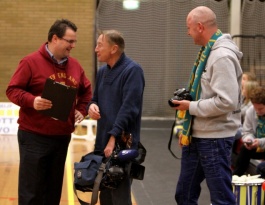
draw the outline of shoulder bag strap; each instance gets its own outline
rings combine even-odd
[[[101,181],[103,176],[104,170],[105,172],[106,163],[102,163],[99,169],[99,171],[95,180],[92,193],[91,205],[95,205],[97,203],[98,199],[98,194],[100,186]]]
[[[81,205],[91,205],[91,204],[84,201],[79,198],[76,190],[75,185],[73,185],[73,189],[76,196],[80,204]]]

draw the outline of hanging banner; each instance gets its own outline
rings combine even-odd
[[[0,102],[0,134],[3,135],[15,135],[17,134],[18,126],[17,121],[19,113],[19,109],[20,107],[10,102]]]

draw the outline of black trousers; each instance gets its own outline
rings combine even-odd
[[[121,182],[117,189],[112,189],[114,190],[109,189],[105,189],[101,191],[99,196],[100,200],[100,205],[132,205],[131,196],[131,187],[132,179],[129,177],[125,177]]]
[[[244,145],[243,144],[238,155],[238,157],[236,161],[236,165],[234,170],[233,175],[237,175],[240,176],[244,175],[248,168],[250,161],[250,159],[265,159],[265,152],[256,152],[256,149],[250,150],[246,149]]]
[[[64,167],[67,154],[68,146],[72,135],[58,136],[45,136],[32,133],[20,130],[18,130],[18,139],[20,159],[19,170],[19,184],[18,189],[19,201],[19,205],[59,205],[60,203],[61,194],[63,182],[64,171]]]

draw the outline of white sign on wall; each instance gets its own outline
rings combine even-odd
[[[10,134],[15,135],[17,134],[18,126],[17,121],[19,113],[19,109],[20,107],[10,102],[0,102],[0,133],[1,135]]]

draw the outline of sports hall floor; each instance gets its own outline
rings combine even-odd
[[[142,124],[141,137],[141,141],[147,150],[147,155],[143,164],[145,167],[145,173],[144,180],[134,180],[132,185],[133,205],[175,205],[174,194],[180,168],[180,161],[174,158],[170,153],[167,148],[170,133],[173,120],[155,120],[143,119]],[[0,205],[18,205],[17,190],[17,185],[18,167],[19,161],[17,139],[15,135],[0,135]],[[79,139],[72,139],[69,148],[67,160],[65,167],[65,172],[63,190],[60,205],[75,205],[79,204],[77,199],[73,192],[73,163],[79,161],[81,156],[92,150],[93,145],[93,141],[88,141]],[[209,194],[205,182],[202,185],[202,193],[199,201],[199,205],[209,205],[210,203]],[[180,156],[180,148],[176,145],[178,140],[174,139],[172,143],[172,149],[176,155]],[[90,202],[90,197],[89,193],[78,192],[81,199]]]

